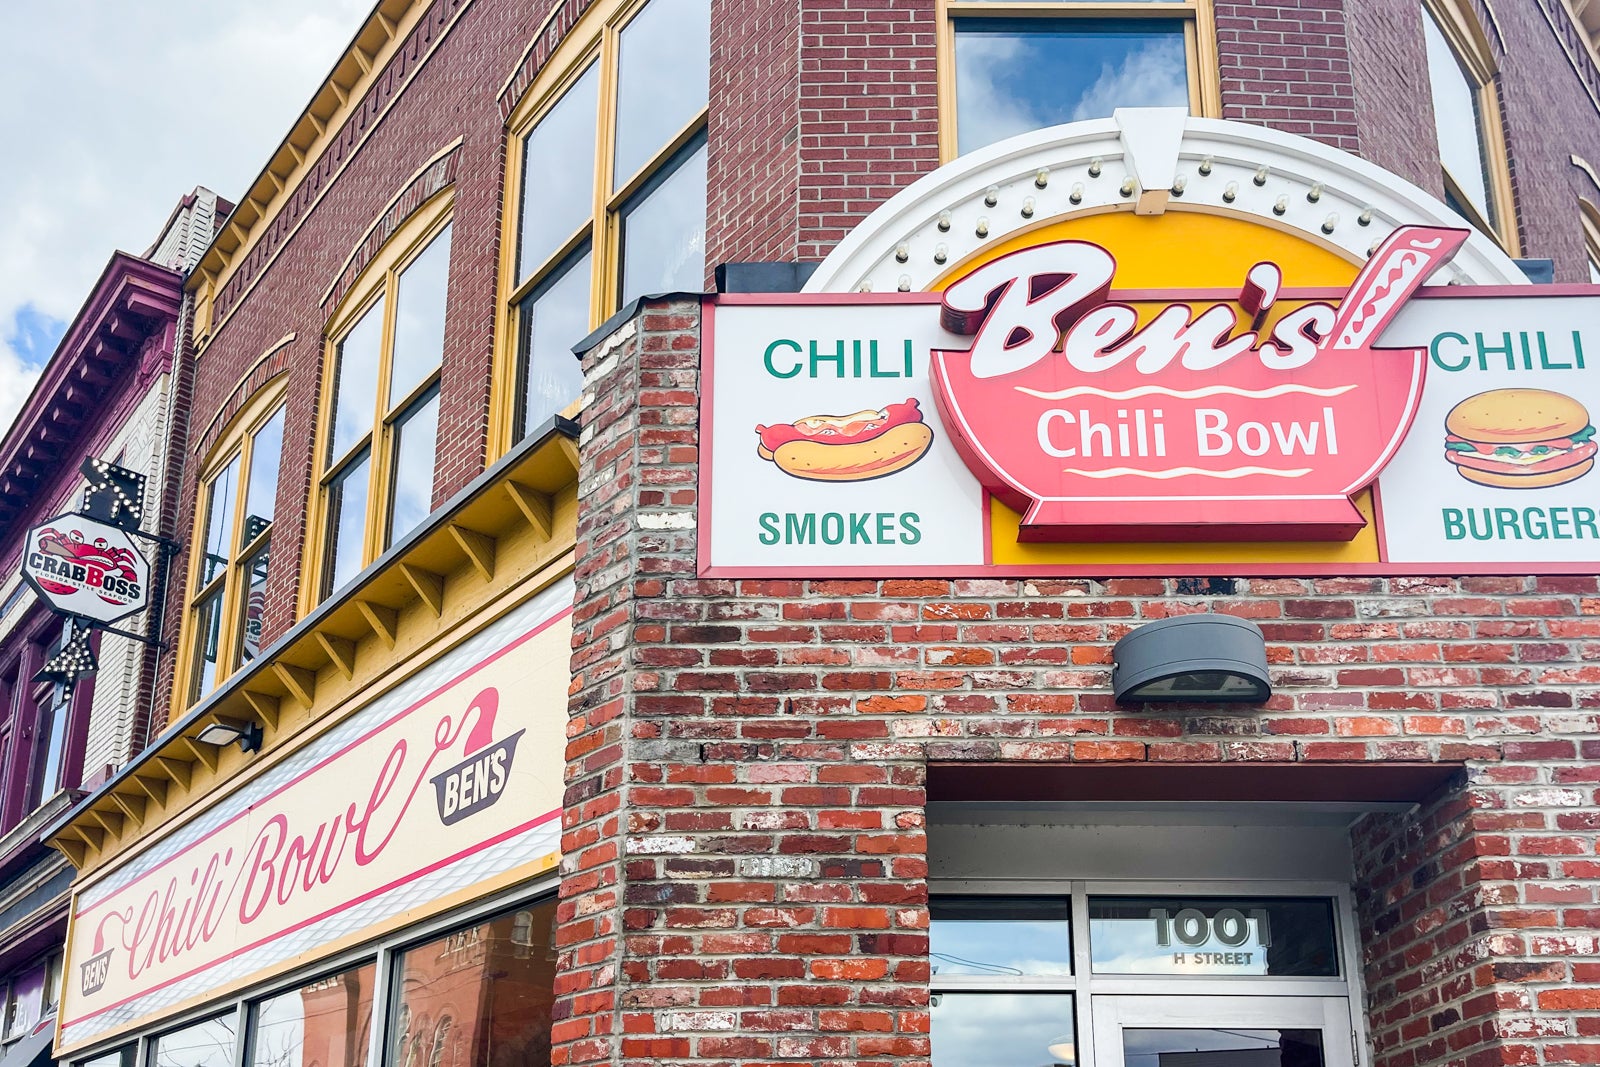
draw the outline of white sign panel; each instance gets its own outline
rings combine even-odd
[[[962,346],[963,339],[940,328],[937,295],[914,302],[881,302],[866,306],[760,306],[726,298],[712,309],[713,330],[707,369],[714,382],[715,409],[705,424],[710,443],[702,491],[716,500],[709,526],[709,552],[722,573],[779,574],[785,567],[824,569],[831,574],[880,574],[888,567],[983,564],[984,512],[982,490],[955,450],[938,417],[928,374],[931,348]]]
[[[150,567],[128,533],[113,525],[74,514],[64,514],[29,530],[22,562],[22,575],[54,611],[78,615],[107,624],[142,610],[148,602]]]
[[[1383,337],[1383,344],[1424,346],[1430,355],[1423,400],[1408,436],[1378,481],[1387,559],[1397,563],[1495,564],[1520,561],[1581,563],[1600,560],[1600,474],[1594,471],[1597,446],[1593,421],[1600,412],[1600,296],[1484,296],[1464,287],[1443,298],[1411,301]]]
[[[74,903],[60,1022],[60,1048],[74,1047],[237,983],[261,976],[414,910],[419,914],[458,890],[532,862],[554,865],[559,845],[563,746],[570,651],[571,581],[562,580],[465,641],[181,828],[78,893]]]

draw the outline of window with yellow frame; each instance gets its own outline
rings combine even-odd
[[[1580,200],[1580,217],[1584,235],[1588,279],[1591,284],[1600,284],[1600,208],[1588,200]]]
[[[1431,0],[1422,4],[1422,23],[1440,159],[1447,204],[1514,255],[1518,250],[1509,170],[1495,82],[1496,67],[1491,50],[1480,26],[1459,0]]]
[[[315,548],[312,589],[318,601],[344,585],[389,546],[416,527],[431,512],[451,241],[450,196],[446,193],[408,219],[363,272],[330,320],[318,441],[313,531],[307,542]]]
[[[191,703],[207,694],[220,680],[257,656],[261,646],[262,625],[284,430],[283,382],[264,391],[235,419],[235,425],[203,470],[191,564],[187,641],[187,699]]]
[[[709,92],[709,0],[650,0],[644,3],[598,3],[589,15],[590,34],[575,29],[512,118],[502,279],[506,288],[502,389],[497,437],[503,449],[534,431],[577,398],[583,383],[571,347],[617,308],[646,293],[702,290],[705,274],[706,129]]]
[[[947,160],[1011,136],[1060,123],[1107,117],[1119,106],[1184,106],[1196,115],[1219,115],[1216,49],[1210,0],[1137,0],[1133,2],[1088,2],[1084,0],[941,0],[941,148]]]

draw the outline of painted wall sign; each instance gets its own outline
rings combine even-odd
[[[1001,254],[937,293],[718,298],[710,307],[705,379],[707,449],[702,471],[701,570],[709,576],[952,576],[997,574],[1171,574],[1176,559],[1192,574],[1571,572],[1600,560],[1594,415],[1600,396],[1600,291],[1590,287],[1421,287],[1460,242],[1460,231],[1410,227],[1379,249],[1347,290],[1307,285],[1269,260],[1239,274],[1234,290],[1119,289],[1115,258],[1094,242],[1052,241]],[[1226,561],[1207,542],[1239,542],[1240,553]],[[1139,542],[1158,542],[1162,557],[1140,556]]]
[[[105,624],[143,610],[148,603],[150,566],[127,532],[117,526],[75,514],[63,514],[29,530],[22,559],[22,575],[53,611],[82,616]]]
[[[1088,242],[1055,242],[1004,255],[958,278],[943,291],[944,324],[973,337],[970,349],[933,352],[933,375],[940,411],[969,467],[987,491],[1023,513],[1020,537],[1028,541],[1347,540],[1367,524],[1349,497],[1369,484],[1397,448],[1420,399],[1426,357],[1422,349],[1385,350],[1374,346],[1378,336],[1411,295],[1465,241],[1466,231],[1405,227],[1384,242],[1337,305],[1315,300],[1277,318],[1270,332],[1260,329],[1282,287],[1282,270],[1270,261],[1254,264],[1234,302],[1166,299],[1146,318],[1133,303],[1108,299],[1117,264],[1109,251]]]
[[[205,813],[81,891],[74,904],[61,1023],[61,1047],[75,1046],[243,979],[258,976],[341,939],[348,940],[408,910],[428,908],[454,891],[541,858],[553,865],[558,844],[572,587],[564,580],[476,635]]]

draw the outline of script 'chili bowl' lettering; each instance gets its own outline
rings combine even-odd
[[[1022,514],[1020,541],[1350,540],[1366,523],[1350,496],[1370,484],[1400,445],[1420,402],[1427,357],[1421,349],[1382,349],[1374,344],[1403,304],[1467,239],[1465,230],[1404,226],[1376,250],[1341,300],[1274,309],[1284,279],[1275,263],[1259,263],[1248,272],[1234,301],[1164,295],[1156,307],[1111,299],[1116,260],[1103,248],[1084,241],[1059,241],[1014,252],[978,267],[944,289],[941,317],[946,329],[974,337],[969,350],[935,350],[931,370],[936,402],[957,449],[985,489]]]

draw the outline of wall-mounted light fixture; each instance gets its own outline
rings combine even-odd
[[[237,742],[244,753],[256,752],[261,748],[263,733],[261,725],[254,722],[243,722],[219,717],[208,723],[196,736],[194,740],[220,747]]]
[[[1174,617],[1146,624],[1125,635],[1114,647],[1112,681],[1115,698],[1120,705],[1150,702],[1264,702],[1271,694],[1264,639],[1259,627],[1248,621],[1221,614],[1199,614]]]

